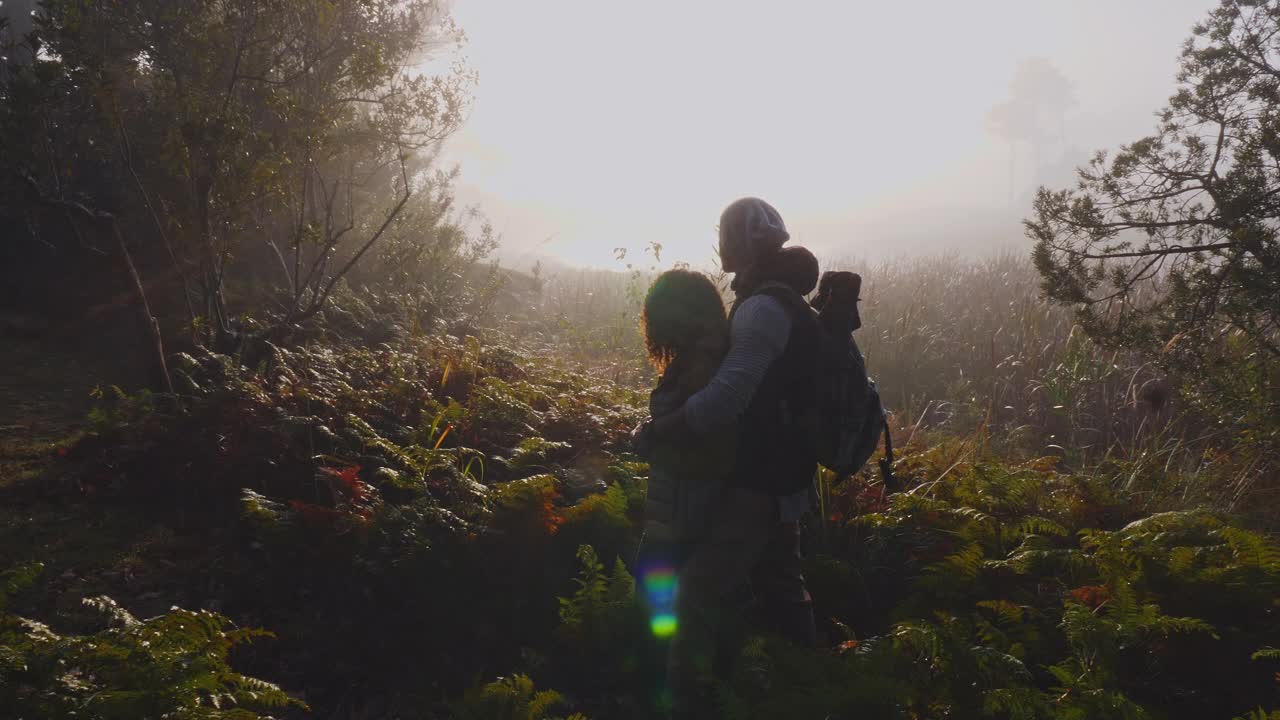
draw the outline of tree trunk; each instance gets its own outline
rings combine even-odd
[[[1014,141],[1010,139],[1009,146],[1008,191],[1008,205],[1011,210],[1014,206],[1014,200],[1016,153],[1016,145]]]
[[[167,361],[161,333],[158,322],[150,308],[144,286],[120,229],[117,221],[113,218],[111,222],[111,229],[117,241],[126,264],[138,296],[145,323],[151,335],[165,390],[175,403],[176,409],[181,410],[180,401],[172,384],[172,380],[167,367]]]

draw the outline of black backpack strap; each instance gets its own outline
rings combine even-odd
[[[759,295],[765,295],[773,298],[778,301],[793,319],[800,309],[813,313],[807,302],[794,288],[781,282],[775,281],[768,281],[754,287],[747,293],[738,296],[733,304],[729,314],[730,323],[739,308],[746,300]]]
[[[893,448],[890,427],[886,417],[884,421],[885,455],[879,462],[885,494],[901,491],[901,482],[893,473]]]

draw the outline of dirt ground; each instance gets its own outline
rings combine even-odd
[[[0,337],[0,575],[13,566],[43,563],[42,581],[19,601],[17,609],[44,617],[77,608],[82,597],[108,593],[143,617],[165,611],[177,598],[170,575],[181,559],[173,532],[121,504],[103,504],[78,495],[74,465],[61,456],[80,437],[93,404],[92,389],[115,380],[110,360],[103,362],[49,340]],[[190,604],[196,598],[181,597]]]
[[[83,424],[92,402],[90,394],[93,388],[104,381],[102,374],[45,342],[27,339],[0,338],[0,486],[6,486],[35,477],[57,457],[57,451],[73,438]]]

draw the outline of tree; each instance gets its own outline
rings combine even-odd
[[[1083,328],[1102,342],[1146,349],[1234,419],[1267,419],[1280,405],[1280,197],[1280,3],[1275,0],[1222,0],[1183,46],[1177,90],[1161,113],[1155,134],[1121,147],[1112,157],[1102,151],[1080,170],[1076,188],[1037,191],[1033,218],[1024,223],[1035,244],[1033,256],[1048,297],[1078,306]]]
[[[33,8],[35,3],[31,0],[10,0],[0,6],[0,42],[7,42],[11,38],[20,38],[30,31]],[[16,62],[24,58],[12,58]]]
[[[298,323],[319,312],[342,278],[381,240],[394,232],[423,178],[417,155],[432,148],[456,129],[463,118],[474,76],[459,65],[434,75],[418,69],[430,49],[461,38],[440,2],[429,0],[139,0],[127,3],[86,0],[45,0],[30,46],[42,49],[32,67],[17,72],[0,97],[4,133],[0,155],[38,203],[62,205],[72,201],[108,212],[128,227],[128,237],[152,237],[180,279],[191,314],[219,345],[234,341],[233,315],[226,293],[228,272],[238,263],[269,261],[286,293],[279,312],[283,324]]]
[[[1043,145],[1055,136],[1065,145],[1065,115],[1075,104],[1075,95],[1071,82],[1045,58],[1030,58],[1020,63],[1010,84],[1009,99],[992,107],[987,116],[988,129],[1009,142],[1010,203],[1013,195],[1017,143],[1024,142],[1030,145],[1033,151],[1033,170],[1039,172]]]

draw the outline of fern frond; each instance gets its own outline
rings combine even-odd
[[[1014,532],[1021,536],[1043,535],[1066,538],[1070,533],[1059,524],[1049,519],[1037,516],[1027,516],[1020,519],[1013,527]]]
[[[937,575],[957,577],[967,579],[976,578],[981,568],[984,556],[982,547],[976,543],[970,543],[958,551],[944,558],[940,561],[926,567],[926,572]]]

